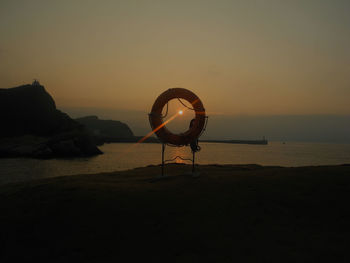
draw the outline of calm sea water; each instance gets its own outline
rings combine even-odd
[[[161,144],[137,144],[122,143],[120,144],[105,144],[100,148],[105,154],[90,158],[63,159],[41,160],[20,158],[12,159],[0,159],[0,184],[41,178],[80,174],[90,174],[123,170],[155,164],[161,163]],[[197,155],[197,163],[202,164],[253,164],[287,166],[326,165],[332,165],[350,163],[350,144],[303,143],[291,143],[271,142],[267,145],[245,145],[233,144],[201,143],[202,150]],[[189,147],[176,148],[174,147],[166,147],[166,159],[171,159],[179,155],[185,158],[191,158],[191,153]],[[178,159],[177,162],[184,162]]]

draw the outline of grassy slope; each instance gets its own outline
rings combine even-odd
[[[249,166],[200,166],[201,175],[196,178],[184,175],[191,167],[180,165],[167,166],[168,178],[160,180],[152,180],[160,172],[159,167],[150,167],[108,174],[88,175],[55,178],[5,185],[0,188],[0,262],[9,262],[15,259],[55,262],[119,262],[130,262],[138,259],[142,261],[158,262],[349,262],[350,256],[347,250],[350,243],[349,229],[350,215],[350,166],[284,168]]]

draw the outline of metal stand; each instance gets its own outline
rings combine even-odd
[[[192,174],[196,173],[195,172],[195,151],[192,151],[192,158],[193,156],[192,161]]]
[[[165,164],[164,159],[165,145],[166,144],[162,143],[162,170],[161,175],[164,176],[164,168]]]
[[[164,160],[165,150],[166,143],[162,143],[162,155],[161,160],[162,158],[161,170],[161,174],[162,178],[164,176],[165,168],[165,164],[168,162],[176,160],[178,158],[185,161],[191,161],[192,163],[192,175],[196,174],[195,173],[195,156],[196,152],[194,151],[192,151],[192,159],[184,158],[183,158],[180,156],[176,156],[175,158],[167,160]]]

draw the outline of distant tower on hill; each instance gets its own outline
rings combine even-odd
[[[32,81],[32,86],[40,86],[40,84],[38,80],[36,79],[34,79],[33,83]]]

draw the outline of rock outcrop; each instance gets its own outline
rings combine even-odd
[[[67,114],[57,110],[54,100],[41,84],[36,81],[30,84],[8,89],[0,89],[0,118],[1,122],[0,137],[0,157],[32,157],[39,158],[62,157],[89,156],[101,153],[92,138],[84,127],[84,126],[70,118]]]

